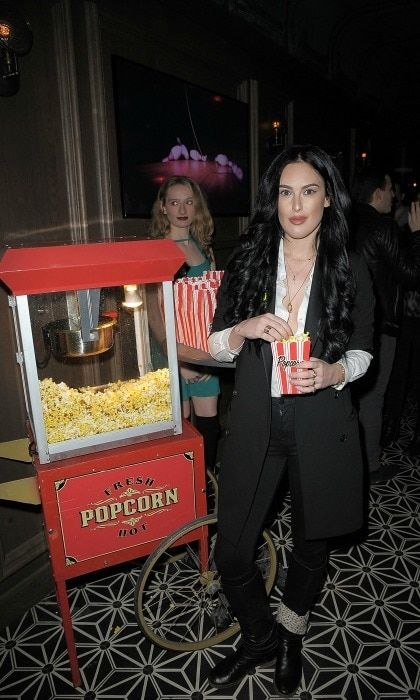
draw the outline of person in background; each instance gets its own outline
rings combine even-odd
[[[151,233],[154,238],[169,238],[175,241],[185,255],[186,263],[178,273],[177,277],[186,276],[193,277],[202,275],[206,270],[215,269],[214,255],[211,246],[214,224],[203,193],[197,183],[188,177],[175,176],[166,180],[159,189],[152,211]],[[184,418],[190,418],[192,407],[194,414],[194,424],[203,437],[206,467],[215,468],[219,433],[218,402],[220,386],[218,377],[197,366],[180,362],[181,391]]]
[[[373,167],[367,168],[357,175],[354,181],[352,194],[354,203],[353,246],[363,254],[372,276],[376,298],[375,343],[375,358],[362,381],[356,385],[355,392],[359,405],[359,418],[362,430],[364,450],[371,484],[386,482],[398,473],[399,464],[381,464],[382,445],[381,441],[384,400],[393,365],[400,322],[402,314],[403,286],[416,287],[420,281],[420,210],[417,204],[412,206],[408,219],[409,228],[412,233],[409,247],[405,246],[403,236],[396,223],[390,216],[394,196],[391,176],[383,169]]]
[[[382,443],[385,447],[398,439],[405,404],[407,397],[411,398],[416,410],[416,421],[414,425],[412,438],[408,444],[402,448],[406,455],[414,459],[420,459],[420,369],[418,363],[418,359],[420,355],[420,290],[407,290],[404,296],[404,311],[397,343],[396,357],[399,358],[394,363],[385,399],[384,420]]]
[[[410,208],[407,202],[407,195],[401,187],[400,183],[395,183],[394,188],[395,197],[394,202],[393,217],[398,227],[404,231],[408,228],[408,217]]]
[[[241,641],[236,652],[219,662],[210,672],[209,685],[222,690],[236,684],[258,665],[270,664],[276,656],[275,688],[283,696],[293,694],[300,682],[302,670],[301,650],[310,610],[324,580],[328,538],[357,530],[363,523],[363,467],[357,418],[348,384],[364,374],[371,360],[374,298],[369,274],[363,258],[354,253],[350,261],[347,251],[349,198],[341,177],[330,157],[315,145],[289,147],[274,159],[261,180],[254,214],[228,264],[218,294],[212,334],[209,339],[211,356],[223,362],[236,360],[235,383],[220,468],[218,506],[218,529],[215,557],[224,592],[241,626]],[[255,548],[273,499],[287,474],[290,488],[293,547],[282,600],[276,620],[272,616],[261,573],[254,563]],[[273,360],[271,344],[308,331],[311,341],[311,358],[296,365],[300,371],[290,375],[298,395],[282,395]]]
[[[400,427],[406,401],[408,395],[415,405],[417,414],[413,432],[413,436],[408,445],[403,447],[405,454],[414,459],[420,459],[420,371],[417,360],[420,354],[420,286],[415,289],[408,289],[404,291],[403,313],[397,340],[396,354],[385,398],[382,434],[382,446],[388,446],[399,438]],[[406,205],[407,217],[403,219],[396,217],[397,210],[394,217],[406,237],[412,235],[408,226],[408,213],[415,220],[415,207],[419,199],[415,194],[411,205]]]

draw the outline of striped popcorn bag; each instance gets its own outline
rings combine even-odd
[[[286,340],[271,343],[274,365],[276,369],[276,375],[279,382],[280,390],[281,394],[298,394],[297,388],[290,383],[291,372],[298,371],[293,369],[299,362],[310,359],[311,342],[308,333],[304,333],[297,336],[292,336]]]
[[[177,342],[208,352],[208,337],[211,332],[211,327],[216,306],[216,296],[224,271],[214,270],[209,270],[199,277],[184,277],[174,281],[174,304]]]

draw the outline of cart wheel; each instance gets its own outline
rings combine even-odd
[[[156,644],[164,648],[179,651],[199,650],[222,642],[239,631],[239,625],[234,618],[222,589],[220,578],[214,564],[213,557],[218,516],[214,514],[205,516],[184,525],[165,538],[160,545],[146,560],[141,570],[135,593],[135,613],[140,627],[146,636]],[[277,576],[277,554],[271,535],[265,530],[258,549],[256,562],[262,572],[267,593],[271,591]],[[199,538],[208,535],[208,558],[200,564]]]
[[[207,510],[210,514],[217,510],[218,483],[216,475],[210,468],[206,468],[206,484],[207,506]]]

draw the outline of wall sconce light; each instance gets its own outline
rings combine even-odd
[[[360,151],[358,155],[359,162],[359,166],[363,171],[369,164],[369,155],[368,151]]]
[[[277,151],[284,148],[285,144],[286,125],[283,121],[277,119],[271,122],[272,129],[271,134],[267,141],[267,146],[269,150],[275,150]]]
[[[28,53],[32,47],[33,37],[31,27],[15,6],[15,3],[0,0],[0,96],[12,96],[19,90],[20,72],[18,57],[22,56]]]
[[[137,284],[131,284],[129,285],[124,285],[124,300],[122,304],[125,308],[138,309],[143,306],[143,301],[140,294]]]
[[[282,145],[280,138],[280,134],[279,132],[281,127],[281,123],[279,120],[275,120],[272,124],[274,132],[273,146],[277,146]]]

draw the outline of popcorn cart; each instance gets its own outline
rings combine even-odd
[[[185,259],[176,244],[168,240],[107,242],[6,249],[0,261],[0,279],[11,293],[9,301],[14,321],[18,362],[20,366],[28,419],[28,432],[43,512],[54,580],[62,619],[74,685],[81,683],[66,587],[66,580],[149,554],[169,532],[206,512],[205,477],[202,436],[181,417],[173,300],[173,276]],[[153,330],[164,323],[166,342],[165,353]],[[164,311],[157,320],[156,309]]]

